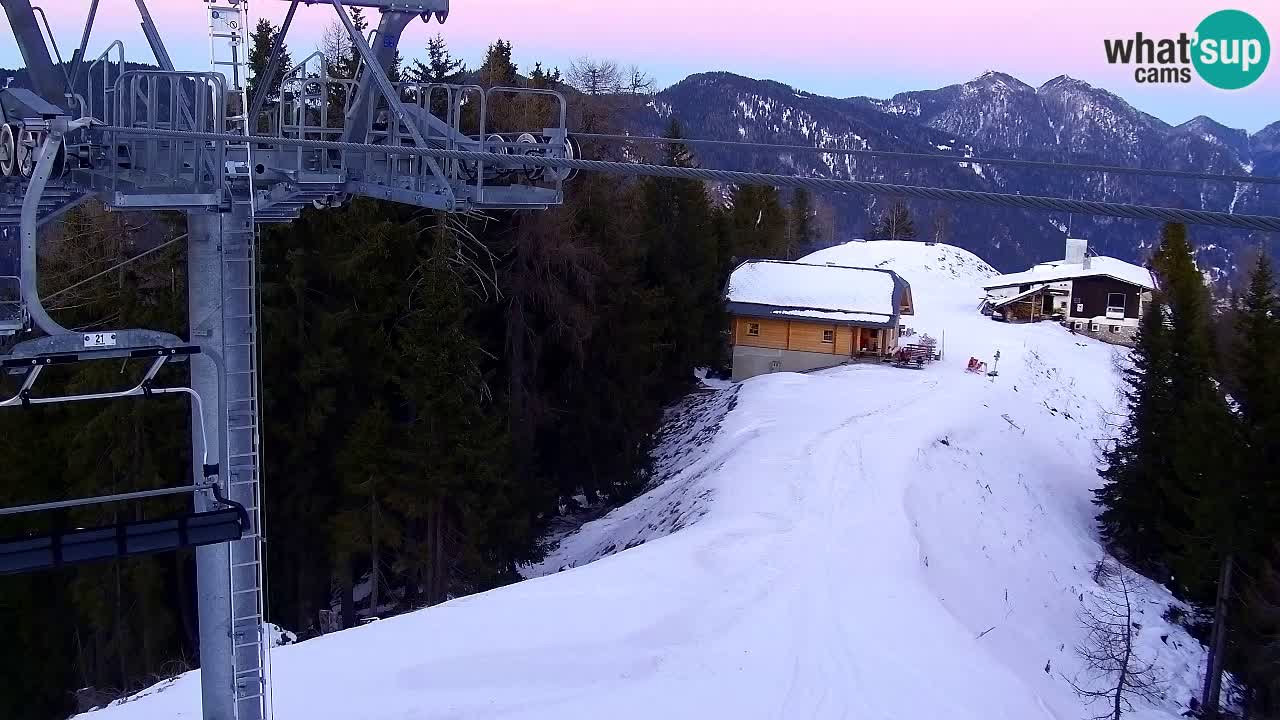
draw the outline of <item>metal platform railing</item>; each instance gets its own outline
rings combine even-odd
[[[106,140],[112,204],[118,207],[173,207],[218,205],[222,203],[227,143],[107,133]],[[226,130],[226,84],[221,73],[129,70],[119,76],[114,87],[114,111],[117,125],[139,128],[190,130],[200,132],[222,132]]]

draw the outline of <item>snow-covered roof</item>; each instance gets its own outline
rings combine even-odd
[[[1150,271],[1146,268],[1114,258],[1105,256],[1089,257],[1088,265],[1061,261],[1041,264],[1031,270],[998,276],[989,279],[982,286],[987,289],[1002,287],[1019,286],[1026,284],[1043,283],[1087,277],[1104,276],[1113,278],[1148,289],[1155,289],[1155,281]]]
[[[731,275],[726,291],[726,299],[732,312],[764,316],[782,316],[861,324],[895,324],[900,308],[900,291],[908,287],[906,281],[890,270],[771,260],[748,260],[737,267]]]
[[[1043,284],[1038,284],[1025,291],[1010,297],[997,299],[992,304],[998,308],[1019,301],[1044,290],[1047,286]]]

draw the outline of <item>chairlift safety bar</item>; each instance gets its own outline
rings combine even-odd
[[[203,481],[191,485],[130,492],[76,499],[24,505],[0,509],[0,516],[7,516],[38,512],[112,502],[120,502],[154,497],[195,493],[216,488],[218,484],[216,481]]]

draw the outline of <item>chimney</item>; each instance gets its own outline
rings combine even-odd
[[[1064,259],[1066,263],[1073,264],[1084,264],[1087,253],[1088,243],[1086,239],[1076,238],[1067,238],[1066,242]]]
[[[1082,263],[1083,269],[1087,270],[1091,269],[1091,256],[1085,255]]]

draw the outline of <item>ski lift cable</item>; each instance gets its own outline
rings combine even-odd
[[[141,259],[179,241],[186,239],[189,236],[185,233],[117,263],[108,268],[86,278],[54,292],[42,298],[42,302],[46,302],[52,299],[84,285],[123,267],[128,264]]]
[[[850,180],[624,162],[402,146],[391,147],[375,144],[252,135],[249,141],[266,146],[288,146],[476,161],[514,167],[532,166],[593,172],[635,177],[659,177],[840,192],[853,192],[941,201],[960,201],[1016,209],[1056,212],[1074,212],[1131,219],[1194,224],[1268,232],[1280,232],[1280,216],[1254,215],[1051,197]],[[245,143],[244,135],[103,125],[98,128],[110,133]]]
[[[1280,177],[1269,176],[1235,175],[1161,169],[1065,162],[1043,161],[1010,158],[970,157],[945,154],[846,148],[830,148],[817,146],[722,140],[678,138],[595,133],[573,133],[574,138],[616,142],[634,142],[650,144],[737,148],[776,152],[795,152],[889,158],[942,163],[969,163],[983,165],[997,165],[1081,172],[1090,172],[1165,177],[1180,179],[1255,184],[1280,185]]]

